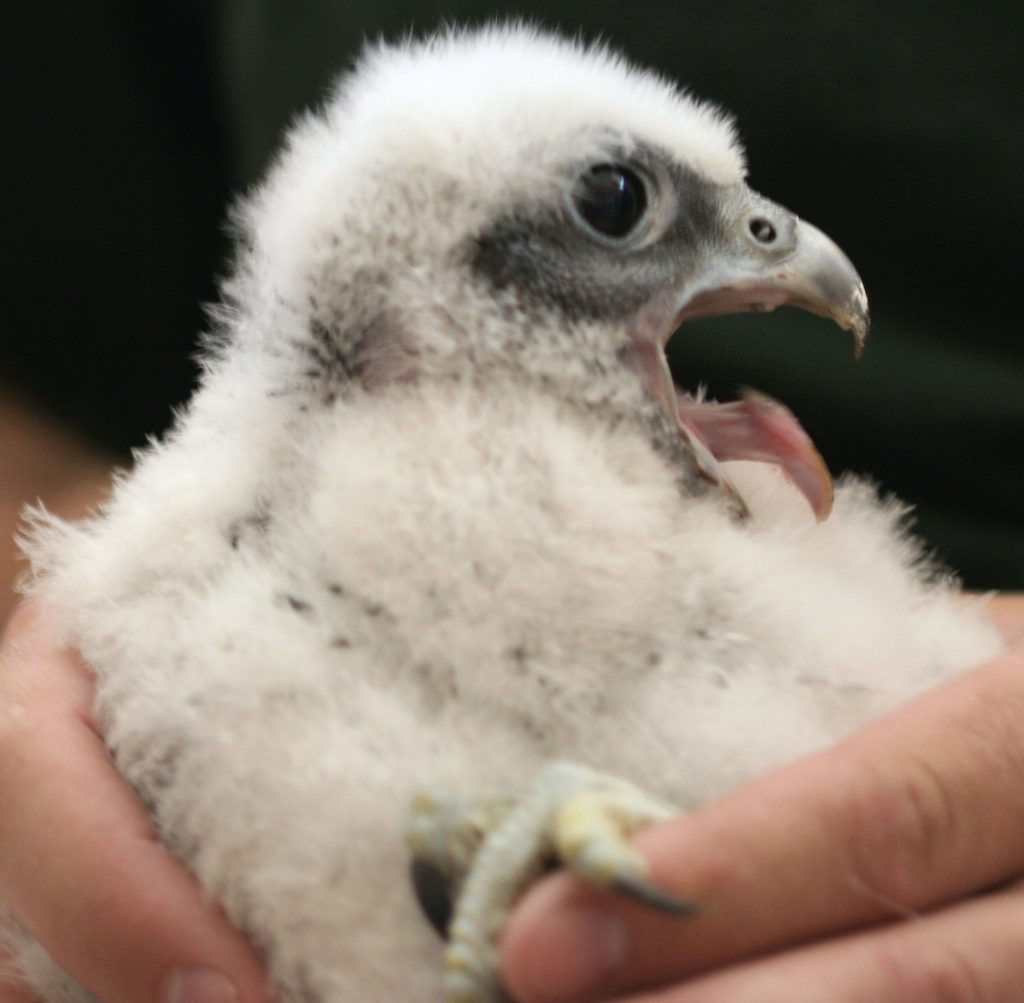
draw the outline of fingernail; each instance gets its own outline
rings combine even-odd
[[[212,970],[200,968],[187,968],[174,970],[164,983],[160,997],[162,1003],[234,1003],[237,999],[237,991],[231,982],[222,974]]]
[[[537,923],[533,928],[528,914],[523,916],[520,929],[529,930],[529,945],[524,954],[525,963],[520,968],[511,988],[533,1003],[557,1003],[594,996],[596,990],[607,988],[610,978],[624,966],[627,950],[627,935],[624,923],[612,912],[589,903],[563,902],[550,912],[540,903],[529,903],[537,908]]]

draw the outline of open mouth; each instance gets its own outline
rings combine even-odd
[[[778,400],[757,391],[745,389],[738,401],[723,403],[707,402],[677,390],[678,416],[683,431],[699,459],[698,472],[732,497],[742,507],[742,499],[720,467],[720,463],[732,460],[763,462],[777,465],[805,498],[819,521],[830,515],[833,498],[832,478],[827,466],[814,444],[790,410]]]
[[[665,355],[665,346],[680,324],[689,319],[750,311],[769,311],[788,304],[827,317],[854,334],[857,356],[864,350],[869,324],[866,294],[855,269],[838,247],[815,228],[800,220],[802,248],[788,260],[775,265],[768,273],[711,274],[701,288],[669,307],[667,302],[654,306],[633,333],[646,386],[683,439],[696,474],[719,488],[742,516],[749,510],[721,467],[722,462],[737,460],[763,462],[778,466],[806,500],[818,521],[828,517],[833,501],[832,479],[824,460],[791,411],[780,402],[755,390],[743,390],[739,400],[726,403],[709,402],[680,391],[674,384]]]

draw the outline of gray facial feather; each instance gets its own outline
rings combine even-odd
[[[652,243],[640,246],[609,246],[598,241],[571,214],[566,199],[557,203],[515,207],[473,240],[472,268],[499,290],[515,289],[524,304],[556,311],[567,324],[626,321],[671,280],[686,279],[688,261],[695,268],[702,255],[725,240],[721,210],[722,188],[661,153],[646,149],[611,161],[639,165],[648,181],[648,198],[672,204],[672,219]],[[609,161],[597,153],[592,160],[566,169],[566,188],[589,167]],[[652,203],[647,212],[658,211]]]

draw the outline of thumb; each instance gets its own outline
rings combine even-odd
[[[694,811],[644,831],[635,840],[660,888],[705,907],[692,919],[671,918],[589,887],[570,874],[553,875],[528,892],[511,916],[503,938],[503,969],[514,998],[535,1003],[617,997],[637,988],[675,983],[722,965],[928,910],[1020,877],[1023,865],[1024,806],[1018,793],[1024,763],[1022,646],[923,696],[830,749],[779,770]]]
[[[197,881],[158,841],[147,812],[120,777],[91,722],[92,683],[88,671],[76,656],[60,648],[44,607],[30,602],[15,613],[8,626],[0,657],[0,901],[63,969],[105,1003],[262,1003],[266,998],[265,975],[250,946],[215,906],[205,900]]]

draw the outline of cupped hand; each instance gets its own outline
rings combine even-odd
[[[934,1003],[1024,1000],[1024,596],[996,599],[991,612],[1011,645],[1007,653],[868,727],[833,749],[790,766],[692,813],[643,832],[637,840],[660,887],[704,906],[697,918],[671,919],[593,888],[567,873],[553,876],[530,891],[512,915],[503,940],[503,975],[520,1003],[566,1003],[609,999],[665,1003]]]
[[[146,812],[122,781],[91,721],[92,686],[90,675],[77,657],[59,646],[45,608],[33,601],[17,610],[8,624],[0,651],[0,902],[67,972],[105,1003],[262,1003],[267,999],[264,972],[246,941],[215,907],[205,901],[196,880],[158,842]],[[25,1003],[27,996],[12,984],[0,984],[0,1003]]]

